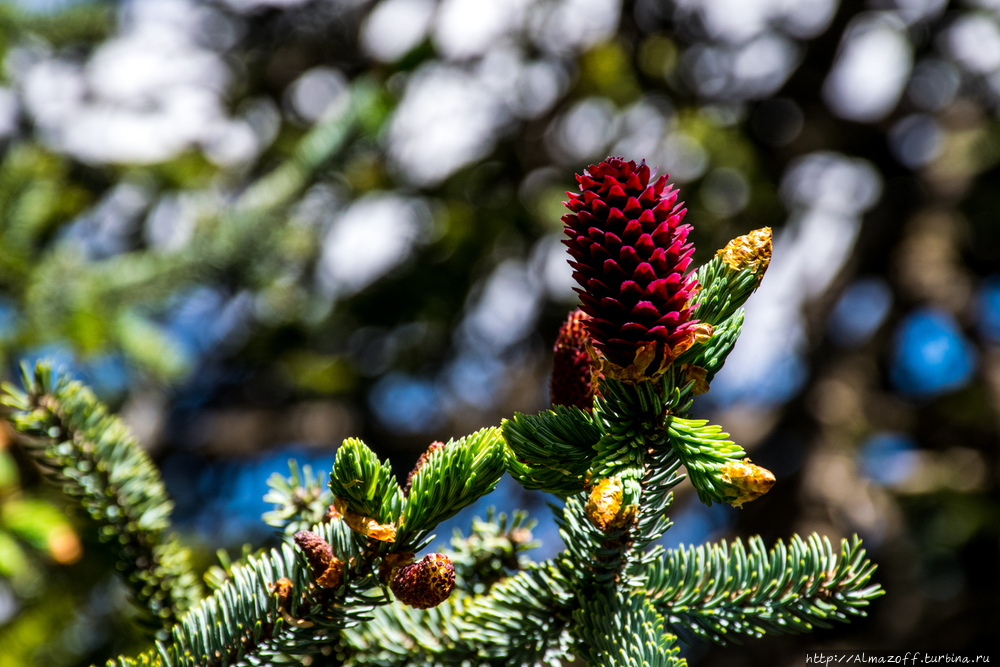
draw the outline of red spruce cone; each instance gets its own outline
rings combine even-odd
[[[455,583],[455,569],[449,558],[443,554],[433,553],[425,556],[421,561],[394,568],[391,577],[390,588],[398,600],[409,606],[419,609],[425,609],[437,606],[449,597]]]
[[[651,172],[644,161],[640,164],[620,158],[610,158],[576,177],[582,193],[567,193],[570,199],[565,205],[573,212],[563,217],[568,245],[583,310],[592,317],[586,324],[594,345],[607,362],[601,370],[605,375],[634,382],[659,374],[683,351],[710,333],[710,329],[693,321],[691,299],[699,288],[695,277],[687,273],[695,247],[686,241],[691,227],[681,223],[686,211],[677,202],[677,194],[663,176],[650,183]]]
[[[579,308],[570,313],[566,321],[560,329],[554,348],[554,357],[552,375],[550,383],[550,398],[553,405],[575,406],[588,411],[592,410],[597,374],[586,348],[586,344],[589,339],[585,323],[590,317]]]

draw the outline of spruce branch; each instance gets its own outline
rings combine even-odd
[[[729,640],[739,641],[734,635],[762,636],[767,631],[779,633],[802,633],[817,627],[829,627],[832,621],[847,622],[850,616],[864,616],[869,602],[885,593],[879,585],[869,583],[876,566],[867,560],[859,538],[841,541],[839,551],[835,551],[827,538],[813,533],[806,542],[794,534],[787,546],[779,540],[768,553],[760,537],[749,538],[747,547],[740,541],[671,550],[649,569],[646,591],[664,616],[671,630],[686,639],[696,638],[723,643]]]
[[[711,506],[712,502],[725,502],[738,506],[767,492],[775,481],[770,472],[750,463],[743,448],[727,439],[730,435],[721,431],[721,427],[708,424],[707,420],[693,420],[672,416],[667,425],[671,445],[685,467],[701,501]]]
[[[765,550],[761,539],[666,552],[655,544],[671,524],[666,515],[683,464],[702,501],[740,504],[764,494],[775,480],[715,426],[686,418],[694,395],[704,392],[732,349],[744,323],[740,307],[760,283],[770,257],[770,229],[736,238],[695,274],[688,271],[693,251],[676,192],[642,164],[611,158],[578,177],[581,195],[571,194],[565,221],[585,314],[572,314],[565,330],[563,367],[553,396],[581,407],[557,407],[534,416],[520,415],[456,441],[432,443],[401,489],[390,466],[358,439],[347,439],[337,452],[326,495],[309,471],[272,479],[268,521],[295,540],[235,566],[228,562],[214,594],[195,607],[154,652],[111,666],[211,667],[293,661],[338,646],[336,661],[356,665],[556,664],[573,654],[596,666],[685,666],[678,654],[677,636],[723,641],[767,631],[797,632],[865,613],[866,604],[883,592],[869,581],[874,570],[856,538],[836,551],[818,535]],[[453,553],[418,556],[436,525],[494,489],[505,468],[525,487],[552,492],[566,501],[553,511],[567,549],[550,561],[534,564],[521,557],[531,540],[522,518],[475,523],[469,538],[455,537]]]
[[[605,582],[623,576],[633,586],[644,570],[640,565],[647,557],[645,550],[670,525],[663,515],[670,501],[669,490],[681,480],[676,474],[679,465],[669,446],[664,421],[671,409],[687,401],[691,383],[680,389],[674,386],[678,374],[669,370],[660,381],[633,385],[607,378],[602,379],[600,395],[595,402],[594,417],[602,432],[591,474],[593,482],[588,499],[573,498],[568,501],[562,513],[557,513],[568,550],[590,563],[594,582]],[[607,487],[609,483],[615,486],[612,507],[607,507]]]
[[[697,373],[704,373],[701,384],[696,393],[707,393],[710,384],[718,372],[723,366],[728,356],[734,347],[742,331],[744,319],[744,312],[742,308],[716,326],[710,339],[703,343],[693,347],[678,359],[678,367],[686,363]]]
[[[565,656],[571,641],[568,631],[577,602],[574,589],[561,563],[549,561],[533,565],[494,586],[488,594],[474,597],[457,623],[462,635],[479,644],[481,656],[491,659],[491,664],[559,664],[559,658]]]
[[[259,557],[250,556],[245,563],[232,567],[232,577],[220,589],[193,608],[172,631],[168,641],[159,642],[155,649],[134,659],[122,658],[109,662],[107,667],[227,667],[245,664],[262,664],[269,659],[317,654],[337,639],[341,630],[367,619],[375,606],[389,602],[372,567],[372,562],[358,546],[350,529],[339,520],[314,527],[314,531],[331,545],[333,552],[346,563],[342,584],[333,589],[317,587],[303,552],[286,543]]]
[[[485,520],[474,518],[469,536],[464,538],[457,530],[451,541],[452,556],[459,582],[453,595],[446,603],[432,609],[416,610],[397,603],[376,609],[371,620],[344,633],[351,664],[388,666],[421,665],[459,665],[465,663],[499,665],[540,663],[563,655],[568,638],[562,626],[555,630],[539,616],[544,612],[536,607],[540,603],[561,614],[563,624],[568,618],[565,584],[560,598],[554,578],[559,575],[551,564],[535,566],[519,555],[534,546],[527,531],[532,524],[521,511],[509,517],[502,514],[495,516],[491,508]],[[482,631],[483,619],[500,619],[527,639],[523,646],[511,643],[507,631]],[[563,641],[554,643],[545,638],[554,633]],[[525,580],[517,580],[521,569],[530,573]],[[495,602],[492,595],[499,591],[505,602]],[[532,618],[523,618],[526,612],[531,612]]]
[[[562,508],[555,508],[554,518],[566,547],[561,559],[567,571],[574,574],[574,585],[584,590],[595,582],[603,585],[614,581],[627,558],[630,525],[613,526],[604,531],[594,525],[586,509],[587,497],[585,493],[568,498]]]
[[[329,484],[335,498],[347,510],[384,525],[395,524],[402,510],[403,495],[388,460],[380,462],[374,452],[358,439],[351,438],[344,441],[337,451]]]
[[[552,564],[540,564],[504,581],[493,588],[493,594],[480,596],[456,595],[440,606],[422,611],[395,604],[378,608],[369,622],[343,632],[350,655],[348,665],[376,665],[382,667],[407,667],[415,665],[457,665],[468,664],[504,666],[509,665],[561,665],[572,642],[568,629],[571,619],[571,594],[564,584],[554,583]]]
[[[424,527],[398,543],[364,529],[374,521],[400,521],[404,502],[418,503],[436,500],[432,485],[461,491],[443,505],[456,511],[493,488],[503,471],[502,443],[498,429],[488,429],[449,444],[454,457],[430,461],[420,470],[430,478],[413,482],[420,495],[405,502],[387,461],[379,462],[375,454],[358,439],[346,440],[337,453],[329,484],[343,513],[294,535],[295,548],[288,542],[260,557],[249,556],[244,564],[230,567],[231,575],[212,595],[194,608],[172,632],[169,641],[159,644],[155,652],[133,660],[120,658],[112,667],[131,667],[148,663],[170,667],[228,667],[252,658],[255,662],[316,654],[339,640],[341,631],[370,618],[374,608],[392,601],[384,589],[389,579],[398,598],[423,607],[429,590],[421,578],[436,567],[452,568],[448,558],[437,553],[411,564],[414,555],[405,549],[424,545],[422,535],[434,527],[425,521],[440,515],[415,513],[414,524]],[[407,578],[422,586],[421,590],[400,588],[400,573],[405,570]],[[451,590],[450,586],[433,604],[439,604]],[[280,486],[299,489],[286,479]],[[464,480],[456,474],[469,474]],[[390,572],[384,566],[394,564]]]
[[[654,383],[629,384],[605,377],[600,382],[600,396],[595,400],[594,417],[601,427],[603,436],[597,444],[597,456],[593,466],[593,475],[599,478],[611,476],[622,468],[643,466],[646,450],[662,442],[662,428],[664,410],[663,397],[657,393],[658,385]]]
[[[192,569],[188,550],[166,534],[173,505],[167,496],[158,470],[118,418],[109,414],[88,388],[64,375],[54,375],[48,362],[38,362],[33,369],[22,365],[24,391],[5,383],[2,403],[12,409],[4,415],[20,434],[26,451],[36,462],[49,480],[61,486],[64,492],[79,503],[96,525],[100,540],[114,544],[118,565],[137,602],[147,610],[154,627],[165,629],[173,625],[202,595],[201,587]]]
[[[462,636],[455,619],[466,609],[468,598],[456,595],[443,604],[429,610],[419,610],[397,604],[378,608],[366,624],[344,631],[344,641],[351,656],[346,664],[370,667],[403,667],[451,664],[459,665],[466,661],[476,660],[479,652],[478,646]]]
[[[399,540],[405,544],[418,544],[437,524],[451,517],[494,489],[505,471],[505,450],[503,436],[499,428],[486,428],[455,441],[451,440],[431,455],[412,477],[409,491],[402,514]]]
[[[626,591],[612,591],[583,599],[580,609],[574,613],[574,620],[584,641],[577,647],[580,654],[592,667],[686,667],[686,660],[679,658],[675,636],[665,632],[663,616],[640,591],[629,595]]]
[[[531,563],[526,553],[539,546],[531,532],[537,522],[529,519],[527,513],[517,510],[509,516],[504,513],[497,514],[491,505],[484,520],[477,517],[473,518],[469,535],[465,537],[457,527],[450,541],[450,555],[456,571],[457,588],[471,595],[481,595],[486,593],[497,583],[525,568]]]
[[[380,462],[375,454],[358,439],[348,439],[338,450],[330,477],[330,488],[334,495],[336,508],[343,513],[345,521],[359,533],[385,543],[394,543],[396,552],[416,551],[424,546],[429,533],[439,522],[449,518],[494,489],[505,470],[505,451],[500,429],[486,428],[456,441],[452,439],[442,447],[435,447],[410,478],[409,492],[405,497],[393,474],[388,460]]]
[[[679,474],[680,461],[673,451],[669,448],[653,450],[647,455],[645,475],[642,481],[643,491],[643,499],[636,521],[630,553],[623,573],[630,586],[643,586],[649,565],[661,557],[663,550],[661,546],[650,547],[662,537],[672,524],[666,513],[672,502],[673,496],[672,489],[684,479],[683,475]]]
[[[601,432],[591,415],[577,407],[555,406],[550,410],[534,415],[515,413],[513,418],[503,420],[501,427],[507,446],[507,470],[525,489],[537,489],[564,497],[582,490],[585,476],[596,453],[594,449],[601,437]]]
[[[214,592],[222,588],[233,576],[234,567],[245,563],[252,554],[259,557],[264,553],[264,549],[254,550],[251,544],[244,543],[241,548],[239,557],[234,558],[224,549],[217,549],[216,554],[218,562],[207,569],[203,578],[209,590]]]
[[[724,263],[721,257],[717,256],[699,268],[697,273],[699,282],[702,286],[694,316],[701,321],[715,325],[724,321],[733,315],[757,288],[759,284],[759,276],[749,271],[735,272]]]
[[[694,311],[693,316],[700,321],[715,326],[730,318],[748,299],[759,286],[770,262],[771,250],[771,228],[763,228],[732,240],[709,261],[697,270],[696,275],[701,288]]]

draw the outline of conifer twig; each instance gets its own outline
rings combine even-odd
[[[259,557],[249,556],[245,563],[233,567],[232,576],[217,591],[194,607],[172,631],[168,640],[157,644],[156,648],[133,659],[122,657],[108,663],[108,667],[228,667],[243,664],[251,657],[259,664],[262,660],[319,654],[336,642],[341,630],[366,619],[374,607],[389,602],[371,568],[371,562],[364,557],[352,533],[343,522],[338,520],[315,526],[314,531],[329,543],[338,558],[354,565],[345,570],[343,584],[331,589],[316,587],[304,554],[286,542]]]
[[[33,368],[22,366],[24,391],[5,383],[2,403],[12,409],[4,415],[23,437],[24,448],[38,464],[48,479],[61,486],[64,492],[78,501],[97,526],[100,540],[114,544],[119,566],[138,603],[147,609],[155,626],[167,630],[202,596],[202,589],[191,568],[189,551],[167,534],[173,504],[168,498],[158,470],[118,418],[109,414],[88,388],[64,375],[54,375],[48,362],[40,362]]]
[[[769,552],[759,537],[749,538],[747,547],[740,541],[671,550],[650,569],[647,591],[673,631],[687,638],[695,637],[722,643],[739,640],[734,635],[762,636],[766,631],[782,634],[809,632],[815,627],[829,627],[832,621],[847,622],[850,616],[863,616],[870,601],[885,593],[880,587],[869,583],[875,566],[867,560],[859,539],[843,540],[837,553],[826,538],[814,534],[804,541],[794,534],[787,546],[779,540]]]

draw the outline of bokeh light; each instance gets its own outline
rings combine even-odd
[[[896,334],[894,353],[892,360],[891,377],[894,384],[904,394],[920,398],[926,398],[964,386],[971,378],[976,366],[976,353],[953,319],[944,312],[929,310],[920,310],[912,313],[901,323]]]

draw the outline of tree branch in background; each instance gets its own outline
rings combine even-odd
[[[159,471],[116,416],[110,415],[89,388],[64,376],[54,375],[48,363],[40,362],[33,368],[22,367],[24,391],[5,383],[2,403],[12,409],[5,416],[20,434],[25,448],[49,479],[80,504],[96,525],[100,539],[111,544],[116,552],[118,565],[137,602],[149,612],[149,619],[159,630],[169,629],[202,596],[202,589],[192,569],[188,550],[167,534],[173,503],[167,496]]]

